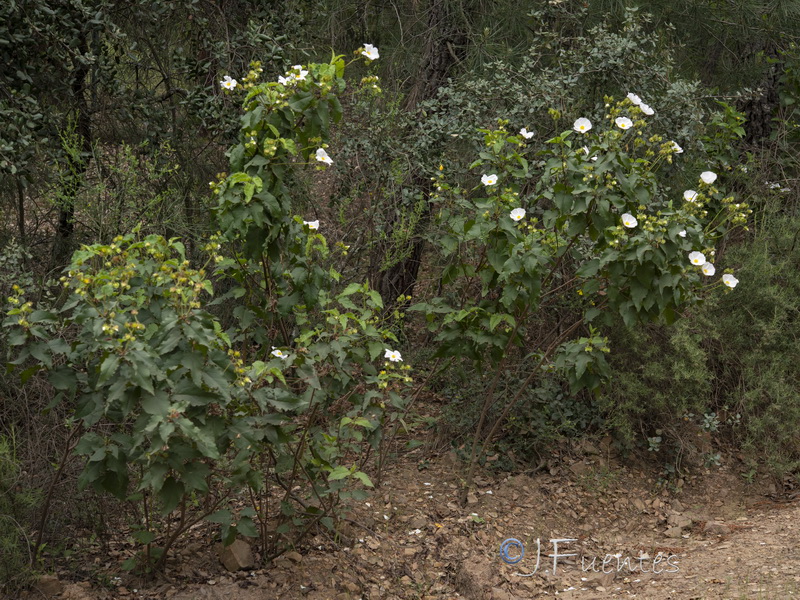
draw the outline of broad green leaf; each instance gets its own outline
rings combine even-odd
[[[360,480],[365,486],[370,487],[374,487],[372,482],[365,472],[357,471],[353,473],[353,476]]]
[[[340,465],[333,469],[329,475],[327,480],[331,481],[343,479],[350,476],[351,472],[349,468]]]
[[[115,354],[109,354],[102,363],[100,368],[100,372],[98,380],[98,386],[103,384],[113,377],[116,372],[119,365],[119,356]]]

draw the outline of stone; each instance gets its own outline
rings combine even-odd
[[[491,589],[490,597],[491,600],[515,600],[514,596],[508,592],[498,587],[495,587]]]
[[[570,469],[575,475],[579,476],[584,475],[592,470],[592,467],[582,461],[571,464]]]
[[[295,551],[286,552],[283,556],[294,563],[299,563],[301,562],[303,558],[301,554]]]
[[[692,525],[692,519],[684,515],[678,514],[671,514],[668,519],[668,524],[675,527],[682,529],[690,528]]]
[[[614,572],[605,573],[601,571],[587,571],[582,574],[583,583],[587,586],[600,590],[600,588],[609,587],[614,583],[616,573]]]
[[[681,538],[683,530],[680,527],[674,526],[667,529],[664,534],[666,538]]]
[[[86,581],[75,584],[66,584],[62,593],[57,597],[61,600],[92,600],[95,596],[91,591],[91,586],[85,586]]]
[[[231,572],[254,567],[254,562],[252,552],[250,545],[242,540],[236,540],[229,546],[225,546],[221,544],[217,544],[217,551],[221,562],[226,569]]]
[[[56,576],[50,575],[41,576],[34,587],[35,590],[47,598],[59,595],[64,591],[64,585]]]
[[[429,519],[423,515],[419,515],[412,518],[409,522],[409,527],[412,529],[424,529],[429,523]]]
[[[342,584],[346,591],[353,593],[357,593],[361,591],[361,590],[360,586],[355,583],[351,581],[346,581]]]
[[[731,527],[721,522],[711,521],[706,523],[703,529],[704,533],[712,535],[727,535],[731,533]]]
[[[455,585],[458,591],[467,598],[475,600],[488,600],[491,596],[490,590],[500,585],[500,578],[496,565],[483,556],[474,555],[463,561],[456,575]]]

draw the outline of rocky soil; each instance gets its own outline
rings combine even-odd
[[[421,448],[408,454],[388,471],[383,484],[363,503],[353,507],[337,537],[319,534],[264,569],[250,566],[259,559],[257,549],[241,542],[229,555],[221,555],[209,526],[200,526],[176,553],[164,580],[145,584],[124,574],[119,567],[127,552],[121,541],[116,552],[86,549],[83,559],[96,567],[91,581],[66,567],[22,597],[82,600],[137,599],[214,600],[338,600],[417,599],[522,600],[555,597],[573,600],[632,598],[659,600],[782,598],[800,597],[800,505],[784,495],[778,502],[765,495],[770,489],[746,485],[735,464],[698,472],[696,477],[663,485],[638,466],[612,457],[607,447],[582,444],[568,461],[536,473],[511,475],[482,472],[465,508],[458,505],[457,494],[464,469],[451,452],[423,461]],[[503,561],[499,549],[511,537],[523,544],[526,554],[517,564],[507,564],[520,557],[519,546],[512,542]]]

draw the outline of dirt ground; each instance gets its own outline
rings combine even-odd
[[[659,600],[782,598],[800,597],[800,503],[769,493],[768,485],[746,484],[734,459],[666,487],[639,465],[616,459],[601,445],[585,444],[576,447],[568,460],[537,473],[508,475],[482,472],[465,508],[456,501],[464,467],[451,453],[425,457],[423,447],[410,452],[389,468],[383,484],[351,511],[338,538],[319,534],[264,569],[229,572],[221,565],[211,530],[199,529],[176,552],[163,581],[146,584],[126,576],[120,567],[126,551],[84,556],[106,575],[89,581],[64,568],[51,592],[32,591],[23,598],[57,597],[74,600],[146,599],[207,600],[341,600],[414,599],[523,600],[556,597],[573,600],[628,598]],[[517,539],[526,551],[520,561],[520,545],[507,542],[504,561],[499,548],[509,538]]]

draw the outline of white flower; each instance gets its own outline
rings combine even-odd
[[[683,148],[674,141],[671,142],[672,148],[675,154],[678,154],[683,153]]]
[[[316,150],[316,160],[324,163],[329,165],[334,164],[332,160],[324,149],[320,148]]]
[[[421,529],[418,528],[409,532],[409,535],[417,535],[421,533]]]
[[[519,133],[526,139],[530,139],[533,137],[534,133],[533,131],[528,132],[530,131],[523,127],[520,131]]]
[[[686,235],[686,230],[681,230],[678,234],[680,237],[685,238],[687,234]]]
[[[648,105],[643,103],[639,105],[640,110],[646,115],[650,116],[654,114],[655,111]]]
[[[228,75],[225,75],[223,79],[220,83],[221,87],[228,90],[233,90],[238,84],[237,80],[233,79]]]
[[[736,287],[739,282],[740,281],[730,274],[725,274],[721,277],[724,284],[732,289]]]
[[[623,225],[628,228],[632,228],[636,227],[638,223],[637,219],[630,214],[626,213],[621,216]]]
[[[715,268],[713,264],[709,262],[705,262],[707,263],[704,263],[701,269],[704,275],[709,276],[713,276],[715,272]]]
[[[292,71],[297,71],[297,73],[292,73],[291,75],[295,80],[300,81],[305,80],[306,77],[309,71],[307,70],[303,70],[301,65],[295,65],[292,67]]]
[[[766,185],[771,189],[776,189],[781,187],[781,184],[776,182],[767,182]]]
[[[286,359],[287,355],[281,350],[273,346],[272,349],[271,355],[277,357],[277,358]]]
[[[590,152],[588,147],[584,145],[583,149],[586,155],[589,156]],[[597,161],[598,156],[592,156],[590,159],[590,160],[595,161]]]
[[[319,220],[316,220],[312,221],[303,221],[304,225],[308,226],[310,230],[317,230],[319,227]]]
[[[701,173],[700,177],[703,182],[707,184],[713,184],[716,179],[717,179],[717,175],[713,172],[709,171],[704,171],[706,172]]]
[[[697,192],[694,190],[686,190],[683,194],[684,200],[688,201],[689,202],[696,202],[697,196]]]
[[[278,82],[283,85],[288,85],[292,84],[297,81],[305,80],[307,75],[310,71],[302,69],[302,65],[294,65],[291,70],[288,71],[285,76],[278,76]]]
[[[626,117],[619,117],[614,120],[616,124],[621,130],[626,130],[630,128],[633,124],[631,120]]]
[[[509,215],[511,219],[515,221],[519,221],[524,218],[526,213],[525,209],[521,208],[516,208],[511,211]]]
[[[385,353],[384,358],[392,362],[402,362],[402,358],[399,351],[389,349],[385,349]]]
[[[379,51],[374,45],[370,44],[364,44],[364,48],[361,53],[364,56],[370,60],[377,60],[379,57]]]
[[[497,174],[489,174],[491,175],[484,174],[481,178],[481,183],[487,186],[491,186],[496,184],[498,180]]]
[[[627,98],[635,105],[640,105],[643,103],[642,102],[641,98],[637,95],[632,93],[627,93]]]
[[[576,132],[585,133],[592,129],[592,124],[587,118],[583,118],[583,117],[576,120],[573,125],[573,128]]]
[[[704,255],[698,251],[694,251],[689,254],[689,259],[692,264],[696,266],[700,266],[704,265],[706,261]]]

